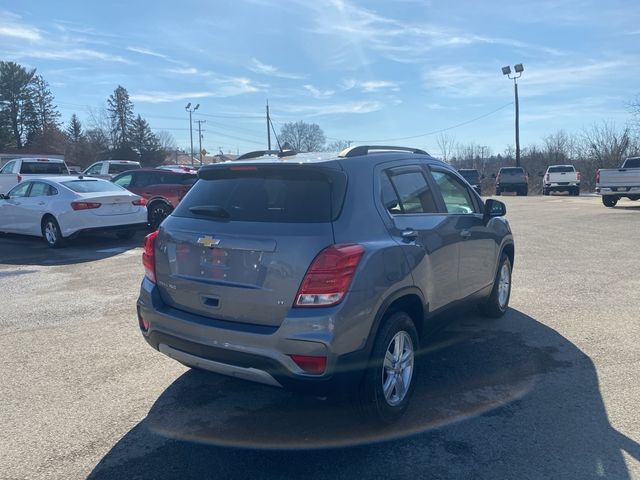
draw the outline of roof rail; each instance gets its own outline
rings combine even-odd
[[[253,151],[245,153],[236,158],[235,161],[243,160],[261,157],[267,155],[277,155],[279,158],[296,155],[297,151],[290,149],[285,150],[265,150]]]
[[[346,158],[351,157],[365,155],[369,154],[372,150],[379,151],[397,151],[410,152],[415,154],[419,154],[428,155],[426,151],[420,149],[408,147],[389,146],[367,145],[356,146],[347,148],[341,151],[338,155],[338,157]]]

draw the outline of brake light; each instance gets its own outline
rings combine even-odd
[[[325,356],[314,356],[294,355],[290,355],[293,361],[303,370],[307,373],[314,374],[321,374],[325,372],[326,366],[326,360],[327,360]]]
[[[100,207],[102,203],[92,202],[73,202],[72,201],[71,206],[74,211],[92,209],[96,209]]]
[[[156,230],[145,237],[143,244],[143,249],[142,262],[145,269],[145,275],[150,281],[154,283],[156,282],[155,262],[155,241],[159,231]]]
[[[496,182],[499,183],[500,181],[500,175],[499,172],[496,178]]]
[[[578,182],[581,181],[581,174],[580,172],[576,172],[577,176],[577,180]]]
[[[596,183],[600,183],[600,170],[598,169],[596,173]]]
[[[148,203],[147,202],[145,198],[140,198],[131,202],[135,206],[144,206]]]
[[[18,183],[22,181],[22,179],[21,175],[17,175],[17,181]]]
[[[360,245],[352,244],[330,245],[320,252],[312,262],[303,279],[296,297],[295,307],[323,307],[336,305],[341,302],[348,289],[365,248]]]
[[[524,179],[526,180],[524,181],[528,183],[529,179],[528,174],[525,174]]]
[[[545,176],[545,181],[546,183],[550,183],[550,175],[548,172]]]

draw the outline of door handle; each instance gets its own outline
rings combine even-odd
[[[464,239],[467,239],[471,237],[472,235],[470,231],[465,229],[460,232],[460,236]]]
[[[418,236],[418,232],[416,230],[409,228],[407,228],[401,232],[401,235],[404,240],[411,241],[415,240]]]
[[[42,206],[46,204],[46,202],[38,202],[38,205]]]

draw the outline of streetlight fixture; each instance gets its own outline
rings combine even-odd
[[[519,109],[518,90],[517,79],[521,76],[524,69],[523,64],[520,63],[513,66],[515,73],[512,77],[511,66],[506,66],[502,67],[502,74],[506,76],[514,81],[515,105],[515,130],[516,152],[516,166],[520,167],[520,153],[519,130]]]
[[[192,113],[198,109],[200,105],[198,103],[193,109],[189,108],[191,107],[191,102],[189,102],[185,108],[185,110],[189,112],[190,126],[190,133],[191,155],[191,162],[193,167],[194,165],[194,161],[193,142],[192,121]]]

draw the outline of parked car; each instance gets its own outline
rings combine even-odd
[[[180,173],[180,172],[197,174],[198,168],[194,166],[188,165],[161,165],[156,168],[163,169],[164,169]]]
[[[126,160],[106,160],[104,161],[96,162],[83,171],[82,175],[109,180],[119,173],[130,170],[142,168],[139,162]]]
[[[527,196],[528,194],[528,175],[522,167],[502,167],[496,177],[496,195],[500,195],[504,192],[515,192],[519,197],[520,195]]]
[[[121,173],[111,180],[116,184],[146,199],[148,215],[148,223],[153,230],[157,229],[160,224],[175,208],[183,197],[197,180],[197,174],[193,172],[178,171],[161,169],[138,169]]]
[[[636,202],[640,197],[640,157],[632,157],[625,160],[620,169],[601,169],[596,172],[596,193],[601,194],[603,204],[608,207],[614,207],[617,203],[619,199],[625,197]]]
[[[571,195],[578,196],[580,192],[580,172],[577,171],[573,165],[553,165],[548,167],[543,176],[543,195],[548,195],[554,191],[566,191]]]
[[[64,160],[49,158],[19,158],[7,162],[0,170],[0,194],[5,194],[24,179],[29,179],[54,175],[67,175],[69,172]]]
[[[131,238],[137,229],[145,228],[147,216],[144,199],[124,189],[105,180],[70,176],[53,176],[26,180],[17,185],[7,194],[0,195],[0,232],[13,233],[43,237],[50,247],[62,247],[67,239],[89,231],[115,231],[119,238]]]
[[[433,325],[434,314],[462,301],[476,302],[485,316],[498,317],[504,314],[509,302],[514,245],[504,203],[491,199],[484,202],[454,169],[420,150],[397,147],[357,146],[333,155],[260,156],[247,160],[204,166],[199,172],[199,180],[158,230],[145,237],[143,259],[145,271],[137,304],[138,320],[143,336],[152,347],[185,365],[287,389],[311,391],[318,395],[355,394],[367,414],[382,422],[392,422],[405,411],[415,383],[416,354]]]
[[[463,177],[476,191],[478,195],[482,195],[481,185],[481,181],[483,177],[481,177],[480,173],[475,169],[459,169],[458,171]]]

